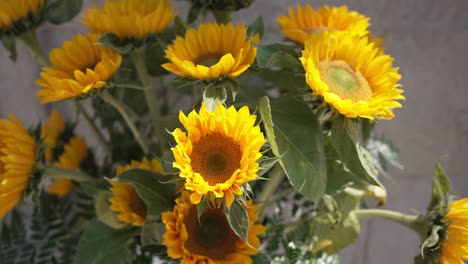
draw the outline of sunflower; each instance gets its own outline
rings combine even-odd
[[[59,168],[71,170],[75,170],[80,168],[81,163],[85,158],[87,154],[88,150],[87,145],[84,139],[80,137],[73,137],[64,147],[63,153],[59,156],[58,161],[54,163],[54,166]],[[47,192],[58,196],[62,197],[69,193],[73,189],[73,184],[71,180],[67,179],[59,178],[61,179],[54,179],[52,183],[48,187]]]
[[[344,116],[352,118],[361,117],[373,120],[376,116],[385,119],[390,119],[394,117],[392,109],[402,107],[396,100],[403,99],[402,92],[397,83],[401,77],[397,69],[392,66],[393,59],[388,55],[383,54],[382,50],[366,39],[347,32],[325,31],[318,34],[309,36],[305,43],[305,48],[300,59],[306,72],[306,80],[314,94],[321,96],[323,100]]]
[[[206,105],[202,104],[199,114],[194,110],[187,116],[180,111],[179,120],[188,132],[184,132],[178,128],[172,133],[177,145],[171,149],[175,158],[173,166],[180,170],[180,176],[185,178],[185,189],[193,191],[190,197],[192,203],[197,204],[201,201],[202,196],[208,194],[218,198],[226,197],[226,206],[230,207],[234,199],[234,194],[242,194],[241,185],[257,178],[258,166],[257,161],[262,155],[259,150],[264,143],[264,137],[258,125],[254,127],[256,116],[250,115],[248,107],[244,106],[238,112],[233,106],[227,109],[223,105],[219,104],[214,113],[206,110]]]
[[[260,218],[256,215],[257,207],[250,200],[244,206],[248,214],[249,221],[248,238],[248,244],[246,243],[233,232],[229,225],[223,212],[223,208],[208,208],[198,219],[196,206],[191,204],[188,191],[184,191],[176,201],[173,211],[167,211],[162,214],[162,220],[166,227],[162,244],[168,247],[167,252],[169,257],[176,259],[182,259],[182,263],[186,264],[205,263],[212,263],[216,264],[225,263],[252,263],[250,256],[258,252],[257,248],[261,245],[258,237],[265,229],[263,225],[254,223]]]
[[[100,36],[97,34],[89,33],[87,36],[79,34],[74,36],[72,41],[66,41],[62,48],[53,49],[50,54],[52,66],[42,70],[40,79],[35,83],[44,88],[37,93],[42,103],[46,103],[58,101],[86,94],[102,88],[117,70],[121,63],[121,55],[111,49],[95,44]]]
[[[252,44],[252,40],[247,37],[247,28],[243,25],[234,26],[231,24],[222,25],[213,23],[201,24],[198,30],[192,29],[188,29],[184,37],[177,36],[173,44],[168,46],[165,52],[167,57],[171,62],[161,65],[167,70],[181,76],[204,80],[214,79],[227,76],[230,77],[236,77],[248,69],[255,59],[256,53],[256,49]]]
[[[323,6],[317,10],[315,10],[309,5],[305,5],[305,7],[298,6],[296,13],[292,8],[288,8],[289,16],[281,16],[277,18],[277,21],[280,26],[282,33],[290,39],[299,43],[303,43],[308,35],[317,34],[325,30],[347,31],[351,33],[362,37],[368,35],[369,18],[362,15],[354,11],[349,11],[347,6],[335,7]]]
[[[441,254],[439,260],[441,264],[454,264],[458,263],[461,264],[465,263],[464,260],[468,260],[468,197],[460,200],[452,202],[449,207],[448,213],[442,219],[449,224],[446,233],[446,239],[440,242]]]
[[[147,213],[146,206],[139,196],[135,189],[129,184],[123,183],[116,181],[110,180],[112,196],[109,200],[111,206],[110,207],[113,211],[117,213],[117,217],[122,221],[135,226],[143,226]],[[164,173],[163,169],[159,160],[153,158],[150,162],[146,157],[141,162],[137,161],[132,161],[131,164],[124,166],[119,166],[117,169],[117,174],[119,175],[133,168],[138,168],[150,170],[159,173]]]
[[[44,6],[45,0],[2,0],[0,3],[0,30],[9,28],[13,26],[22,20],[28,20],[37,15],[39,9]]]
[[[103,6],[91,8],[83,15],[82,23],[94,31],[103,34],[111,33],[117,36],[121,39],[128,38],[144,38],[150,34],[162,32],[172,21],[175,18],[176,14],[169,1],[165,0],[123,0],[113,1],[107,0]]]
[[[36,144],[33,138],[19,121],[11,114],[8,119],[0,119],[0,220],[5,216],[8,211],[15,207],[21,198],[28,184],[29,177],[33,172],[36,162]]]

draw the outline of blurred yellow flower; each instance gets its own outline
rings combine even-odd
[[[166,29],[175,17],[176,14],[172,7],[171,2],[164,0],[119,0],[115,1],[107,0],[103,6],[90,8],[86,11],[81,22],[92,30],[98,33],[103,34],[111,33],[122,39],[134,37],[137,38],[143,38],[153,33],[158,33]]]
[[[27,19],[36,15],[38,11],[38,9],[44,6],[45,0],[2,0],[0,3],[0,29],[8,28],[18,21],[23,19]]]
[[[385,119],[390,119],[394,117],[392,109],[401,107],[400,103],[395,100],[405,99],[398,83],[401,77],[397,68],[392,66],[393,58],[384,54],[382,50],[369,41],[367,37],[359,37],[348,32],[324,31],[319,34],[311,35],[305,40],[305,48],[300,59],[306,72],[306,80],[314,94],[321,96],[323,100],[344,116],[351,118],[361,117],[373,120],[376,116]]]
[[[72,41],[66,41],[62,48],[53,49],[49,55],[53,66],[42,69],[41,78],[35,82],[36,84],[43,87],[37,94],[42,103],[46,103],[58,101],[86,94],[102,88],[118,69],[121,63],[121,55],[113,50],[101,46],[96,43],[99,37],[98,34],[89,33],[87,36],[79,34],[74,36]]]
[[[0,119],[0,220],[13,208],[17,205],[23,195],[28,183],[30,175],[32,174],[36,164],[36,142],[24,127],[13,115],[9,115],[9,119]]]
[[[206,80],[214,79],[224,77],[236,77],[248,69],[255,59],[256,53],[256,49],[251,43],[258,40],[258,36],[254,36],[254,40],[249,39],[247,35],[247,27],[240,25],[234,26],[230,24],[223,25],[212,23],[201,24],[198,30],[192,29],[188,29],[184,37],[178,36],[172,45],[169,45],[166,51],[166,57],[172,62],[161,65],[167,70],[183,77],[190,77],[195,79]]]
[[[347,6],[335,7],[323,6],[317,10],[315,10],[309,5],[305,5],[304,7],[298,6],[296,12],[291,8],[288,8],[289,16],[279,16],[277,20],[283,34],[290,39],[299,43],[303,43],[308,35],[317,34],[325,30],[347,31],[358,36],[365,36],[369,34],[368,28],[369,26],[369,18],[354,11],[349,11]]]
[[[53,149],[56,145],[59,137],[65,130],[65,123],[61,114],[57,111],[53,110],[50,115],[46,123],[43,124],[41,128],[41,138],[46,146],[45,153],[45,157],[46,161],[52,161],[53,157]]]
[[[79,137],[73,137],[68,143],[64,145],[64,149],[63,153],[59,156],[58,160],[54,164],[54,166],[59,168],[71,170],[76,170],[80,168],[81,163],[87,155],[88,150],[86,142],[83,138]],[[71,180],[63,178],[58,179],[54,179],[48,187],[47,192],[58,196],[62,197],[69,193],[73,189],[73,184]]]
[[[162,218],[163,222],[166,226],[166,231],[164,235],[162,244],[167,246],[167,252],[168,256],[174,259],[182,259],[182,263],[192,264],[201,263],[229,263],[233,264],[242,263],[252,263],[251,255],[257,254],[260,241],[258,237],[266,228],[262,225],[254,223],[260,218],[256,215],[257,207],[250,201],[244,206],[248,214],[249,223],[248,236],[248,245],[232,231],[223,212],[223,208],[208,208],[198,219],[196,206],[191,204],[188,191],[184,191],[176,201],[173,211],[167,211],[162,214]]]
[[[446,230],[446,239],[440,242],[441,254],[439,259],[441,264],[465,264],[464,260],[468,260],[468,197],[460,200],[452,202],[450,205],[448,213],[444,216],[444,220],[449,224]]]
[[[242,194],[241,185],[257,178],[258,165],[257,160],[262,156],[260,149],[264,143],[264,137],[259,126],[255,126],[256,117],[250,114],[248,107],[242,107],[238,112],[233,106],[227,109],[220,103],[214,112],[206,111],[206,105],[203,103],[198,114],[194,109],[187,117],[184,113],[179,112],[179,120],[188,132],[184,132],[178,128],[172,133],[177,145],[171,149],[175,158],[173,166],[180,170],[180,177],[185,178],[185,189],[193,191],[190,197],[192,203],[199,204],[203,195],[211,194],[218,198],[226,197],[226,206],[230,207],[234,199],[234,194]]]
[[[136,226],[142,226],[144,223],[147,215],[146,206],[139,196],[135,189],[129,184],[123,183],[116,181],[110,180],[112,196],[109,200],[111,209],[117,213],[117,218],[126,223]],[[117,169],[117,176],[133,168],[138,168],[150,170],[159,173],[164,173],[163,169],[159,160],[154,158],[150,161],[145,157],[141,162],[137,161],[132,161],[129,165],[123,166],[119,166]]]

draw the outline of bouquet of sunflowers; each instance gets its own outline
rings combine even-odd
[[[390,143],[375,136],[373,129],[380,120],[392,119],[404,96],[399,84],[400,76],[391,56],[386,54],[381,39],[373,37],[369,30],[369,18],[345,7],[324,7],[299,6],[276,19],[286,39],[283,43],[263,44],[264,26],[260,16],[247,24],[232,24],[231,19],[237,10],[248,7],[254,0],[189,0],[189,15],[182,17],[169,0],[105,0],[103,5],[82,10],[82,0],[0,0],[0,39],[14,61],[16,57],[16,43],[24,45],[43,68],[36,81],[38,100],[44,104],[65,101],[72,103],[77,111],[73,120],[64,120],[60,112],[52,110],[48,119],[27,130],[13,114],[0,120],[0,263],[7,263],[294,263],[339,263],[337,253],[359,237],[361,219],[371,217],[392,220],[416,232],[421,238],[420,252],[415,252],[415,263],[461,263],[468,258],[468,199],[454,200],[450,193],[450,183],[440,164],[435,167],[432,195],[427,212],[419,215],[407,215],[394,211],[370,208],[368,200],[374,197],[380,206],[386,199],[386,190],[378,176],[388,174],[389,165],[399,166],[398,155]],[[75,17],[90,30],[78,35],[45,55],[34,31],[44,23],[63,24]],[[74,132],[78,124],[87,125],[93,137],[86,139]],[[87,142],[97,142],[98,149],[89,148]]]

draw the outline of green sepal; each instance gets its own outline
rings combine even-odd
[[[384,188],[378,179],[378,172],[373,163],[369,153],[366,149],[364,149],[358,141],[358,132],[356,127],[350,119],[337,114],[333,120],[331,131],[331,135],[329,139],[331,144],[335,150],[340,160],[342,160],[347,169],[357,177],[371,184]]]
[[[269,68],[274,67],[298,69],[302,69],[302,65],[298,58],[299,56],[292,46],[290,46],[283,44],[270,44],[268,45],[258,45],[257,50],[256,61],[259,68]]]
[[[210,83],[205,88],[203,94],[203,101],[206,105],[207,110],[213,112],[219,104],[224,104],[227,98],[227,94],[226,89],[224,86],[215,85]]]
[[[131,240],[137,233],[137,229],[133,228],[119,229],[114,229],[96,219],[92,219],[88,224],[87,227],[78,244],[75,264],[87,264],[91,263],[98,264],[126,264],[132,262],[132,254],[128,246]]]
[[[45,12],[45,16],[46,20],[53,24],[62,24],[68,22],[74,18],[75,16],[79,14],[82,8],[83,2],[82,0],[58,0],[47,6]]]
[[[261,177],[262,176],[270,170],[281,158],[282,157],[273,157],[263,156],[257,161],[259,165],[259,169],[257,173],[257,177]]]
[[[274,100],[270,104],[268,97],[262,97],[259,102],[258,106],[259,110],[271,150],[277,157],[281,157],[280,162],[292,186],[300,193],[311,200],[316,201],[320,200],[325,191],[327,181],[326,162],[322,132],[320,125],[316,117],[305,102],[289,96],[283,96]]]
[[[118,37],[112,33],[108,33],[101,36],[97,41],[97,43],[105,47],[110,48],[117,52],[121,54],[127,54],[135,48],[135,45],[130,41],[126,40],[122,40]]]
[[[234,233],[239,237],[246,243],[249,244],[248,239],[249,221],[248,214],[246,210],[240,201],[235,200],[229,209],[225,205],[224,209],[224,213],[229,224]]]
[[[0,40],[3,46],[9,53],[9,58],[14,62],[16,62],[17,56],[16,41],[14,36],[12,35],[2,34]]]
[[[251,37],[257,34],[259,35],[260,39],[263,37],[264,33],[264,24],[262,16],[258,16],[253,23],[249,25],[247,32],[247,35]]]
[[[437,163],[435,167],[432,186],[432,193],[431,200],[428,206],[428,210],[430,211],[436,208],[441,206],[445,203],[447,194],[449,193],[451,188],[450,183],[450,181],[447,175],[442,167],[440,163]]]
[[[200,218],[207,209],[209,208],[210,204],[210,200],[209,195],[204,195],[201,200],[199,204],[196,205],[197,213],[197,218],[200,222]]]

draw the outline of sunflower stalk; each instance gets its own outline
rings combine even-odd
[[[258,200],[261,204],[259,208],[259,219],[263,219],[269,206],[273,204],[268,202],[272,196],[277,190],[283,180],[285,176],[285,174],[282,168],[278,163],[271,171],[271,175],[268,181],[265,185],[262,191],[259,196]]]
[[[33,58],[42,66],[48,66],[51,64],[47,56],[41,46],[37,38],[35,31],[29,31],[19,36],[18,38],[29,50]]]
[[[152,120],[154,130],[159,140],[160,153],[162,154],[164,151],[164,132],[161,126],[161,114],[159,104],[151,85],[151,80],[144,59],[143,50],[136,49],[130,52],[130,56],[133,62],[138,75],[140,79],[143,84],[143,88],[145,95],[146,100]]]
[[[97,126],[90,116],[80,103],[78,100],[74,100],[73,102],[78,113],[78,114],[89,128],[100,145],[108,157],[111,157],[112,154],[111,149],[100,129]]]
[[[125,106],[121,102],[111,95],[108,91],[104,90],[100,95],[103,100],[107,103],[113,106],[121,115],[137,141],[143,151],[145,155],[149,153],[149,147],[146,142],[146,141],[133,123],[131,118],[127,111],[125,110]]]
[[[394,211],[381,209],[360,209],[355,211],[356,216],[360,219],[369,218],[383,218],[405,226],[414,231],[419,235],[422,240],[426,237],[427,233],[427,224],[428,226],[427,220],[424,216],[418,215],[409,215]]]

